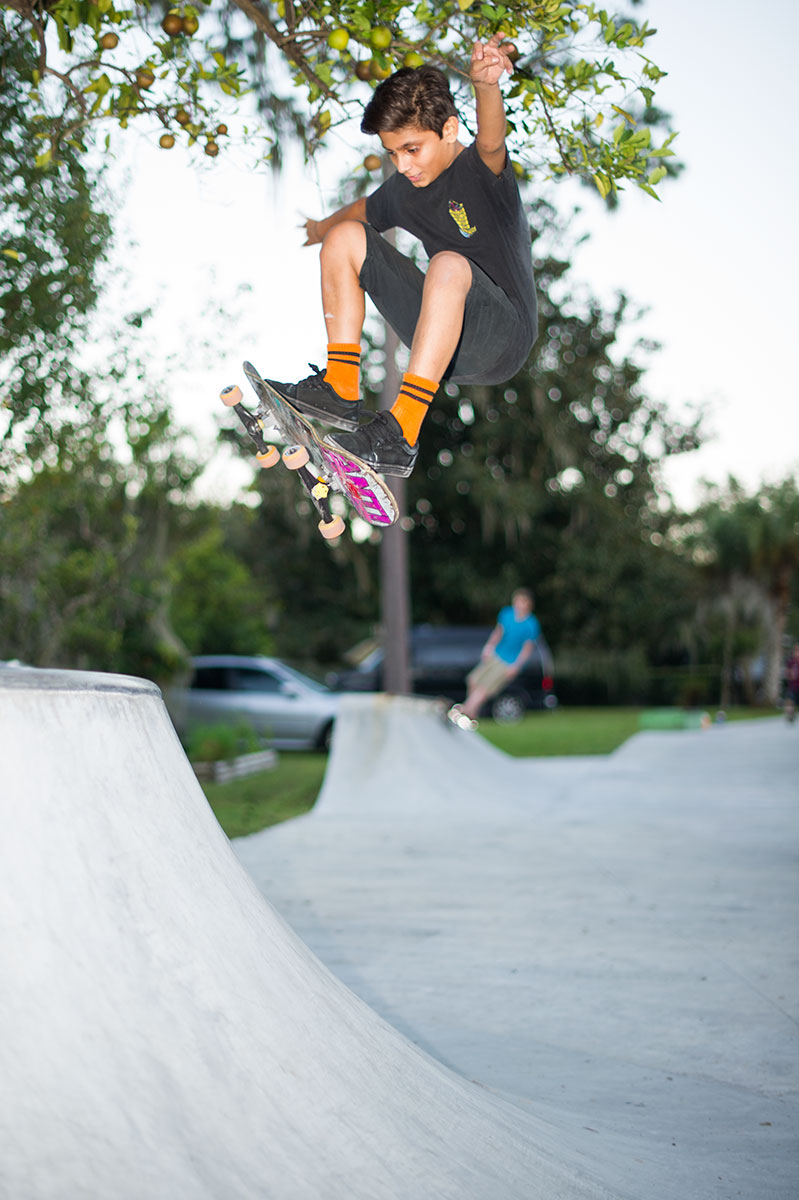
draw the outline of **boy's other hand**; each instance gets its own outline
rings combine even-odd
[[[303,245],[309,246],[321,243],[323,236],[320,231],[321,222],[310,218],[304,218],[299,228],[305,230],[306,239]]]
[[[506,35],[497,32],[485,43],[474,41],[470,66],[470,80],[476,86],[497,84],[504,71],[513,74],[513,65],[502,45]]]

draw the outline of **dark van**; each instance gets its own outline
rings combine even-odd
[[[481,652],[491,632],[491,627],[471,626],[438,626],[422,625],[413,627],[410,637],[410,665],[412,690],[415,694],[446,698],[453,702],[462,702],[466,695],[466,677],[479,660]],[[546,641],[541,637],[525,667],[487,706],[484,714],[505,722],[518,721],[526,710],[554,708],[558,705],[553,690],[552,660]],[[328,677],[329,685],[342,691],[382,691],[383,649],[377,644],[352,669],[343,670]]]

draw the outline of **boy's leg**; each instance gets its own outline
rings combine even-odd
[[[329,343],[360,343],[365,313],[365,294],[360,282],[360,274],[366,254],[366,234],[364,224],[354,221],[347,221],[333,227],[323,241],[320,256],[322,304]]]
[[[447,251],[432,256],[423,285],[421,303],[413,334],[408,371],[404,374],[397,399],[388,413],[382,412],[353,434],[331,436],[332,442],[362,458],[373,467],[388,474],[406,476],[410,474],[418,454],[418,439],[421,425],[432,402],[440,380],[453,357],[462,335],[466,299],[473,282],[470,263],[462,255]]]
[[[404,439],[411,448],[416,448],[421,427],[442,377],[456,350],[462,334],[466,298],[472,283],[471,267],[466,259],[454,252],[441,252],[431,259],[425,279],[421,308],[412,343],[408,370],[404,376],[397,399],[390,410],[399,425]]]
[[[460,710],[469,718],[475,721],[485,703],[502,690],[508,680],[508,666],[493,653],[488,659],[480,663],[467,677],[467,697]]]
[[[462,332],[466,298],[472,283],[472,274],[470,262],[458,253],[447,251],[435,255],[430,261],[425,279],[421,308],[411,347],[409,371],[437,382],[441,379],[457,348]]]
[[[309,376],[295,384],[270,381],[304,413],[345,429],[357,429],[360,412],[360,341],[365,311],[364,292],[358,279],[366,254],[366,237],[364,224],[356,221],[345,221],[334,227],[325,238],[321,248],[322,301],[328,340],[326,368]]]

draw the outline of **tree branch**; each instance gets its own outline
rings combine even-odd
[[[233,2],[261,32],[265,34],[281,51],[322,94],[329,99],[339,100],[337,96],[324,81],[317,76],[298,47],[290,38],[286,38],[263,11],[251,0],[233,0]]]

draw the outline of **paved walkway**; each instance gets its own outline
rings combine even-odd
[[[778,720],[733,723],[708,730],[639,734],[609,758],[511,760],[477,737],[446,728],[426,701],[350,698],[321,798],[309,816],[237,842],[233,848],[255,881],[303,940],[337,976],[419,1046],[466,1077],[505,1095],[551,1126],[561,1149],[614,1192],[647,1200],[793,1200],[799,1192],[797,990],[799,730]]]

